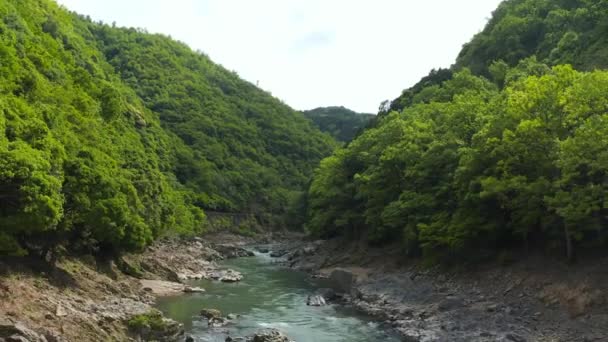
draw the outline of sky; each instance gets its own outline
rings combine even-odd
[[[395,99],[404,89],[413,85],[433,68],[448,67],[453,63],[462,46],[484,27],[500,0],[197,0],[57,0],[69,9],[107,23],[115,23],[119,26],[143,28],[152,33],[161,33],[186,43],[193,49],[205,52],[212,60],[271,93],[295,109],[302,110],[325,106],[344,106],[360,112],[376,113],[381,101]]]

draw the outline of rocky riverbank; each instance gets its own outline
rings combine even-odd
[[[282,259],[292,268],[306,271],[318,277],[329,277],[336,288],[342,292],[341,301],[377,318],[387,328],[395,328],[403,337],[404,341],[499,341],[512,342],[535,341],[608,341],[607,274],[608,259],[597,260],[593,263],[572,266],[542,257],[530,257],[508,265],[483,265],[474,269],[450,270],[437,267],[422,267],[416,263],[404,264],[397,250],[378,250],[339,241],[317,241],[281,248]]]
[[[472,269],[450,270],[437,267],[422,267],[415,262],[405,263],[397,250],[371,248],[338,240],[302,242],[298,237],[263,246],[258,249],[281,260],[289,267],[307,272],[316,277],[329,278],[336,292],[321,292],[302,305],[318,306],[333,301],[352,306],[376,318],[384,329],[394,329],[402,335],[404,341],[500,341],[510,342],[531,341],[608,341],[608,273],[608,258],[572,266],[540,257],[529,257],[507,265],[489,264]],[[91,257],[63,258],[54,268],[35,260],[0,260],[0,341],[136,341],[140,340],[183,341],[187,339],[180,325],[163,317],[153,309],[156,297],[205,291],[184,285],[184,280],[205,278],[228,282],[239,281],[242,277],[238,272],[219,268],[216,262],[223,259],[251,255],[241,246],[271,242],[224,235],[200,239],[160,241],[141,254],[124,256],[113,260],[97,260]],[[261,340],[251,336],[242,340],[264,341],[288,341],[286,336],[277,337],[278,332],[269,332],[266,340]]]
[[[101,260],[90,257],[65,257],[53,267],[39,260],[5,259],[0,261],[0,341],[29,341],[33,342],[54,341],[124,341],[151,340],[184,341],[183,330],[179,324],[165,318],[152,308],[157,296],[205,291],[203,289],[190,287],[182,283],[187,279],[211,279],[227,282],[239,281],[243,276],[236,271],[218,268],[216,261],[226,258],[250,255],[250,252],[237,245],[252,241],[228,236],[216,236],[203,239],[168,239],[158,242],[140,254],[128,255],[112,260]]]

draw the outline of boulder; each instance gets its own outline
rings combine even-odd
[[[308,246],[303,248],[301,253],[302,255],[306,255],[308,256],[312,255],[316,252],[317,248],[314,246]]]
[[[357,277],[354,273],[346,269],[336,268],[331,273],[329,277],[330,282],[334,289],[339,292],[344,293],[350,293],[353,289],[353,285],[355,284]]]
[[[226,258],[234,258],[243,257],[254,256],[254,253],[245,249],[241,247],[230,244],[222,244],[216,245],[213,248]]]
[[[321,296],[328,302],[336,300],[340,298],[340,297],[333,289],[329,288],[324,288],[317,290],[317,294]]]
[[[318,295],[311,295],[313,296],[308,296],[307,301],[307,305],[310,306],[323,306],[327,305],[326,301],[325,300],[322,296]]]
[[[290,339],[278,330],[274,330],[258,333],[246,339],[249,342],[295,342]]]
[[[271,257],[274,258],[279,258],[285,256],[288,252],[288,250],[279,250],[277,251],[272,251],[270,254]]]
[[[222,312],[216,309],[202,309],[200,313],[201,315],[208,319],[219,318],[223,317],[222,316]]]
[[[201,293],[206,291],[202,288],[198,287],[185,286],[183,290],[184,293]]]
[[[226,318],[220,317],[217,318],[213,317],[208,319],[208,327],[213,328],[217,328],[222,327],[229,323],[229,322]]]
[[[233,270],[227,269],[229,270],[221,270],[215,271],[210,274],[209,275],[210,278],[214,280],[218,280],[222,282],[236,282],[241,281],[243,277],[241,273]]]

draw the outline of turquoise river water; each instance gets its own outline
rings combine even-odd
[[[305,274],[280,267],[266,254],[256,253],[255,257],[241,258],[226,261],[221,265],[241,272],[245,276],[241,282],[229,284],[203,280],[190,282],[207,290],[203,293],[161,298],[158,303],[158,308],[168,316],[184,324],[188,334],[194,337],[196,341],[223,342],[227,336],[246,336],[265,328],[277,328],[298,342],[337,342],[400,341],[397,337],[385,331],[369,318],[340,305],[331,305],[320,307],[306,306],[307,297],[320,288],[325,287],[322,280],[311,279]],[[222,328],[208,328],[206,320],[198,314],[202,308],[211,308],[220,310],[224,315],[231,314],[242,315],[232,323]]]

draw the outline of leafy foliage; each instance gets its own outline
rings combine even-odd
[[[465,45],[457,60],[457,67],[468,67],[476,74],[488,75],[488,69],[494,61],[503,60],[510,66],[516,66],[521,59],[536,56],[542,62],[550,65],[571,64],[577,69],[588,70],[608,67],[608,44],[606,32],[608,28],[608,1],[602,0],[507,0],[500,5],[483,31],[474,37],[472,41]]]
[[[309,231],[319,235],[350,234],[364,231],[373,243],[400,238],[409,253],[446,251],[462,253],[473,250],[494,249],[532,240],[538,243],[563,240],[570,256],[577,241],[594,241],[605,236],[605,195],[608,189],[604,180],[608,172],[605,132],[608,115],[608,71],[578,72],[568,65],[548,69],[544,75],[521,77],[521,69],[507,71],[510,81],[504,90],[465,69],[434,90],[431,102],[416,104],[400,112],[393,112],[380,119],[377,126],[366,131],[348,146],[323,161],[315,176],[309,192]]]
[[[357,113],[344,107],[322,107],[311,110],[303,111],[304,115],[313,121],[316,126],[322,131],[330,134],[339,141],[346,142],[353,140],[357,134],[361,132],[375,116],[372,114]]]
[[[311,125],[302,115],[212,62],[206,57],[169,38],[132,29],[113,28],[68,12],[48,0],[0,1],[0,254],[46,253],[62,243],[72,250],[113,254],[125,250],[138,250],[162,235],[200,233],[205,227],[204,209],[212,208],[280,216],[286,212],[286,198],[300,191],[318,160],[330,152],[335,143]]]
[[[309,190],[307,227],[311,233],[322,236],[341,234],[366,235],[372,242],[379,243],[400,239],[409,254],[479,255],[518,244],[543,248],[561,245],[571,259],[578,244],[606,244],[607,205],[605,200],[607,175],[605,127],[608,119],[608,72],[591,70],[608,66],[607,35],[608,2],[591,0],[507,0],[501,4],[484,30],[465,46],[453,68],[435,70],[384,108],[368,129],[347,146],[321,162]]]

